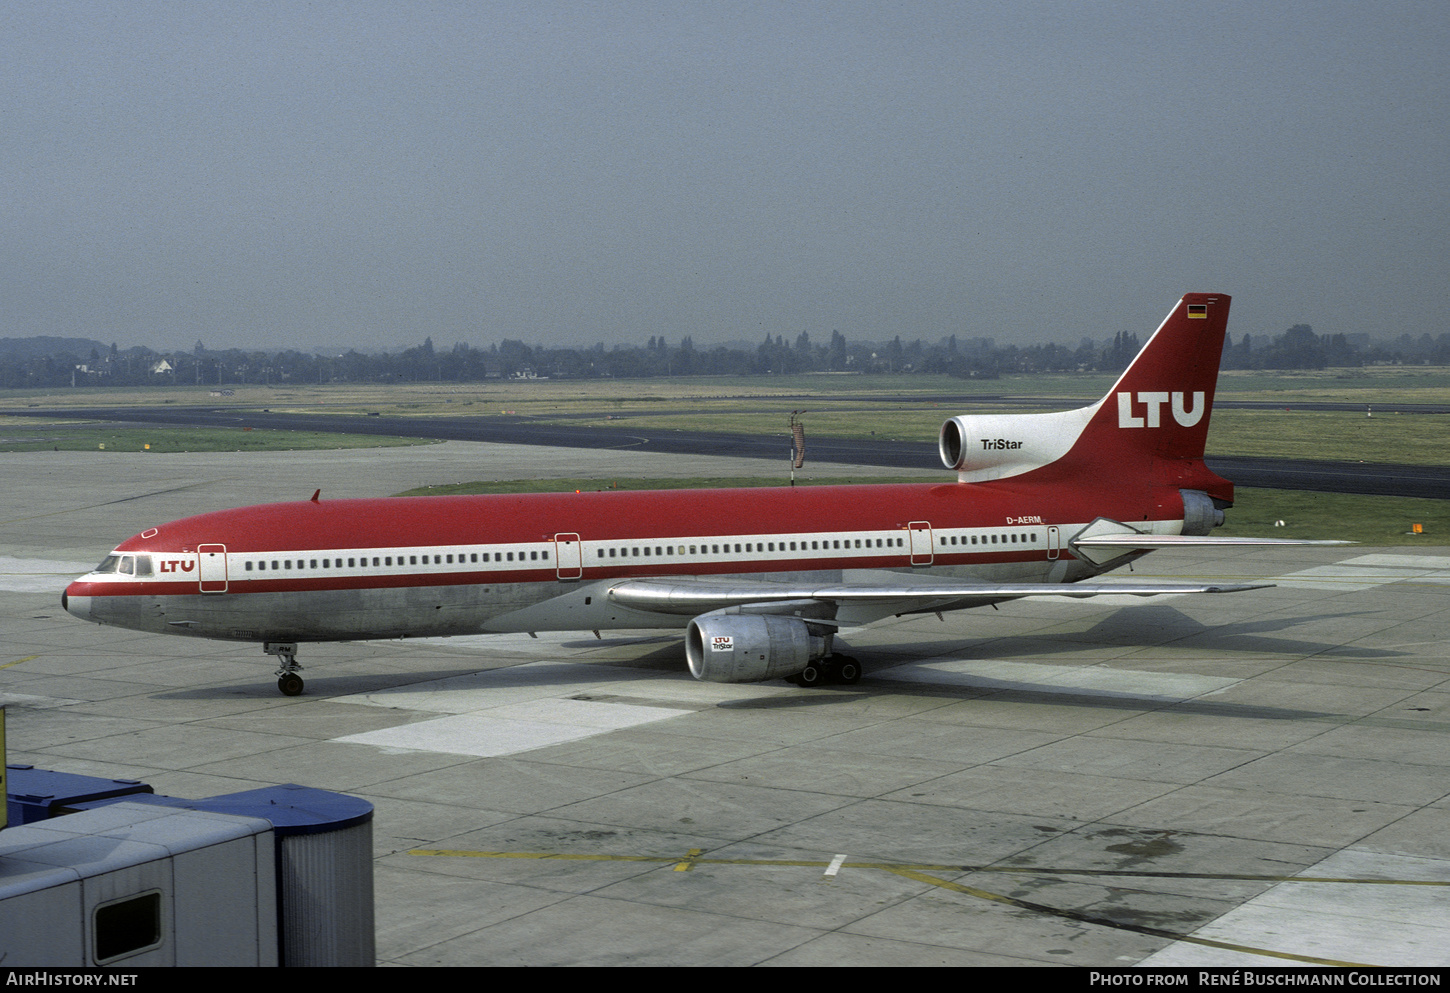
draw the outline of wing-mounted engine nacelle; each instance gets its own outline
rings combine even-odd
[[[961,482],[978,482],[1017,475],[1056,461],[1070,450],[1097,408],[1093,406],[1076,410],[1048,413],[961,415],[946,421],[940,430],[939,450],[944,466],[958,471]]]
[[[727,683],[752,682],[792,676],[803,672],[811,662],[828,654],[830,639],[824,634],[814,634],[807,622],[800,618],[765,614],[711,614],[694,618],[687,627],[685,644],[689,668],[695,679]]]

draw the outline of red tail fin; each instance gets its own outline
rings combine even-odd
[[[1102,442],[1101,434],[1119,431],[1121,440],[1167,459],[1201,458],[1204,452],[1231,299],[1228,295],[1199,293],[1185,295],[1152,336],[1109,393],[1104,404],[1091,421],[1078,442]]]
[[[1225,501],[1232,501],[1232,485],[1206,469],[1202,461],[1231,299],[1225,294],[1196,293],[1184,295],[1106,396],[1090,407],[1060,413],[1025,415],[970,415],[952,419],[943,426],[941,449],[943,458],[965,483],[1026,476],[1042,481],[1110,483],[1136,481],[1200,490]]]
[[[1065,461],[1098,463],[1102,470],[1184,489],[1200,490],[1225,501],[1232,502],[1232,484],[1206,469],[1203,460],[1231,299],[1225,294],[1197,293],[1183,296],[1104,399]]]

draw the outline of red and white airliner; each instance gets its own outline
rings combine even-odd
[[[150,632],[255,642],[279,659],[278,686],[285,695],[303,691],[296,656],[298,642],[565,630],[685,628],[685,656],[694,677],[728,683],[787,677],[803,685],[859,679],[859,663],[832,650],[837,631],[895,615],[976,607],[1023,596],[1227,592],[1257,588],[1251,585],[1091,581],[1157,548],[1209,544],[1262,544],[1270,541],[1210,537],[1233,498],[1232,486],[1202,462],[1230,301],[1226,294],[1198,293],[1183,296],[1108,394],[1087,408],[1053,413],[958,416],[943,425],[939,451],[958,480],[933,484],[325,500],[280,503],[203,514],[155,527],[123,542],[92,572],[70,584],[61,602],[77,618]]]

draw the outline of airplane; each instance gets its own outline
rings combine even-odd
[[[278,660],[278,690],[291,697],[304,691],[296,648],[300,643],[518,632],[685,628],[685,661],[696,679],[737,683],[785,678],[804,686],[859,681],[859,662],[834,650],[838,632],[897,615],[959,610],[1028,596],[1237,592],[1266,584],[1103,582],[1096,579],[1157,549],[1199,546],[1324,543],[1212,536],[1233,501],[1233,485],[1204,466],[1203,457],[1231,299],[1223,293],[1183,295],[1107,395],[1088,407],[1051,413],[962,415],[944,422],[939,453],[957,480],[943,483],[324,500],[314,491],[311,499],[212,512],[153,527],[123,542],[91,572],[67,586],[62,607],[77,618],[143,631],[257,643]]]

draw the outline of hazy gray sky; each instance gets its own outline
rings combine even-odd
[[[1421,2],[688,2],[185,2],[0,0],[0,336],[75,335],[154,347],[387,347],[517,339],[556,346],[694,337],[697,344],[770,334],[935,340],[949,333],[1030,342],[1149,331],[1183,291],[1232,292],[1234,336],[1309,323],[1321,332],[1440,333],[1450,256],[1450,2]]]

